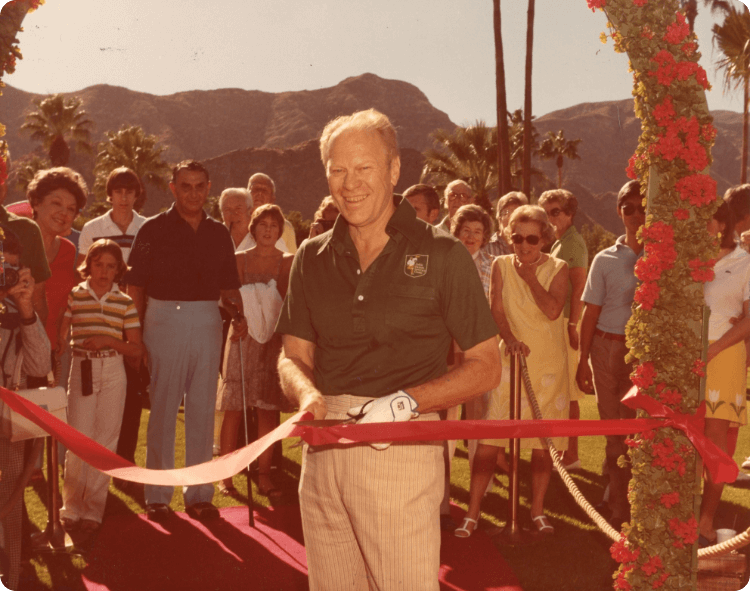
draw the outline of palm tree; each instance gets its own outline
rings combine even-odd
[[[524,139],[526,130],[524,111],[520,108],[511,113],[508,113],[509,125],[509,130],[511,181],[511,189],[522,186],[523,182],[524,165],[525,157]],[[538,151],[538,133],[533,123],[534,116],[532,116],[530,125],[531,143],[530,155],[535,155]],[[532,176],[540,176],[542,172],[532,167],[529,169]]]
[[[718,47],[724,56],[716,62],[717,69],[724,71],[724,91],[741,88],[743,92],[743,126],[741,168],[741,184],[747,183],[748,135],[748,110],[750,98],[750,12],[745,8],[738,10],[731,6],[722,25],[715,24],[712,29],[714,46]]]
[[[535,4],[535,0],[528,0],[526,52],[525,75],[524,125],[523,181],[523,191],[527,196],[531,196],[531,164],[532,142],[531,126],[532,100],[532,67],[533,45],[533,33]]]
[[[488,127],[482,120],[467,128],[457,127],[452,133],[439,129],[432,133],[431,137],[437,149],[429,149],[424,152],[425,162],[422,174],[423,181],[428,178],[438,187],[444,186],[453,180],[460,179],[466,181],[473,190],[477,204],[490,211],[489,193],[498,186],[497,127]]]
[[[554,159],[558,168],[557,183],[558,188],[562,188],[562,170],[564,162],[564,157],[571,159],[580,159],[577,150],[578,144],[582,143],[582,139],[568,140],[565,138],[563,130],[559,130],[556,135],[553,131],[547,131],[547,136],[541,143],[538,153],[540,158],[544,160],[549,159]]]
[[[681,8],[685,14],[686,19],[689,25],[690,32],[694,33],[694,25],[698,12],[698,0],[681,0]],[[718,12],[728,13],[732,4],[725,0],[703,0],[703,4],[710,9],[711,14]]]
[[[49,161],[35,154],[31,154],[30,156],[20,161],[16,164],[16,183],[19,190],[25,195],[29,184],[39,170],[43,170],[52,167]]]
[[[120,166],[125,166],[133,170],[141,180],[142,186],[142,195],[135,205],[135,210],[140,210],[146,198],[145,182],[150,183],[160,190],[165,191],[168,187],[171,170],[169,164],[161,157],[168,147],[158,144],[158,138],[153,135],[147,135],[140,126],[123,126],[116,132],[109,131],[105,133],[108,140],[99,144],[94,170],[95,177],[94,190],[98,200],[103,200],[106,193],[106,184],[107,178],[111,171]]]
[[[498,128],[498,138],[499,142],[498,151],[499,191],[501,196],[512,190],[511,165],[511,155],[507,114],[507,105],[501,23],[500,0],[493,0],[493,13],[495,44],[496,70],[497,116]]]
[[[31,139],[40,141],[48,152],[50,160],[53,166],[67,166],[70,154],[69,142],[73,143],[77,150],[86,153],[92,153],[93,149],[91,145],[91,129],[94,123],[86,118],[86,111],[80,110],[83,100],[79,97],[72,97],[65,99],[62,94],[56,94],[43,99],[36,99],[34,103],[38,110],[26,115],[26,122],[20,127],[31,134]]]

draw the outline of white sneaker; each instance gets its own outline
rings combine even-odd
[[[735,483],[740,484],[738,483],[745,484],[750,483],[750,474],[740,471],[735,481]]]
[[[750,470],[750,456],[748,456],[744,461],[741,466],[741,468],[746,470]]]

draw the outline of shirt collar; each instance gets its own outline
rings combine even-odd
[[[177,210],[174,203],[173,203],[167,211],[167,218],[171,220],[175,223],[182,222],[189,225],[187,221],[184,220]],[[206,221],[208,217],[205,210],[201,210],[201,220],[199,225]]]
[[[571,235],[576,232],[578,231],[572,223],[569,228],[565,231],[563,235],[561,236],[560,241],[564,240],[567,236]]]
[[[103,302],[107,300],[110,294],[118,293],[120,292],[118,284],[114,282],[110,291],[105,294],[100,298],[98,297],[90,286],[90,278],[88,278],[83,282],[79,286],[87,290],[94,299],[98,301]]]
[[[419,242],[421,225],[417,219],[415,210],[410,205],[401,195],[394,194],[393,198],[396,209],[387,223],[386,232],[390,237],[397,241],[405,238],[416,246]],[[332,248],[342,251],[354,247],[348,229],[348,224],[342,215],[339,215],[331,231],[318,249],[317,254],[321,254],[330,243]]]

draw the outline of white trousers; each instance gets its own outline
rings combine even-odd
[[[86,396],[81,395],[81,357],[74,357],[70,374],[68,394],[68,422],[72,427],[114,452],[118,442],[126,394],[126,379],[122,355],[92,360],[93,394]],[[65,476],[63,488],[63,506],[61,516],[74,520],[85,519],[101,522],[104,513],[110,478],[84,462],[67,450],[65,464]]]

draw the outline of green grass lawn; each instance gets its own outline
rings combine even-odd
[[[597,530],[567,491],[560,478],[554,475],[546,498],[546,511],[556,529],[555,535],[528,546],[511,547],[495,544],[516,573],[525,591],[599,591],[611,589],[612,577],[616,565],[609,555],[610,540]],[[28,591],[51,589],[81,590],[80,574],[87,564],[83,556],[65,555],[36,555],[25,573],[24,589]],[[580,454],[584,470],[572,476],[583,493],[594,506],[600,501],[606,483],[601,471],[604,454],[604,437],[580,438]],[[749,488],[726,487],[717,520],[717,527],[732,527],[736,520],[735,530],[743,530],[750,526],[750,494]],[[285,489],[286,496],[282,502],[296,503],[296,489],[299,477],[301,450],[294,440],[285,440],[283,464],[275,476],[275,483]],[[499,475],[496,484],[483,503],[483,526],[499,525],[505,522],[508,507],[507,476]],[[468,501],[469,470],[465,447],[460,442],[453,465],[451,495],[454,502],[466,509]],[[142,495],[132,497],[111,485],[105,516],[125,512],[144,513],[145,509]],[[38,529],[43,529],[47,520],[45,487],[41,483],[27,489],[26,500],[31,520]],[[521,517],[524,524],[528,521],[529,492],[528,480],[530,452],[524,452],[520,468]],[[750,454],[750,430],[742,429],[735,458],[739,461]],[[136,457],[138,465],[145,465],[145,432],[148,414],[144,411]],[[594,397],[588,397],[581,402],[581,419],[598,419]],[[241,502],[216,494],[213,501],[218,506],[233,506]],[[234,482],[240,494],[246,498],[246,479],[243,473],[235,477]],[[171,507],[179,512],[185,510],[181,492],[176,490]],[[179,414],[177,435],[178,447],[183,443],[183,415]],[[253,481],[255,504],[267,504],[267,499],[259,495]],[[177,466],[183,465],[179,456]]]

